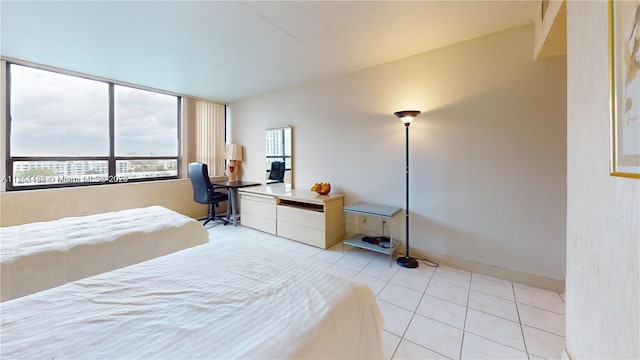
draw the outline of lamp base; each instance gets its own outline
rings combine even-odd
[[[418,266],[418,261],[415,259],[408,257],[398,257],[396,261],[398,265],[399,265],[406,268],[417,268]]]
[[[239,168],[238,164],[236,160],[230,160],[227,167],[228,169],[227,174],[229,182],[230,181],[237,181],[238,179]]]

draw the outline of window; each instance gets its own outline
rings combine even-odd
[[[155,177],[177,176],[178,132],[177,121],[178,111],[176,97],[122,86],[115,85],[115,140],[116,174],[118,178],[126,177],[132,179]]]
[[[176,178],[178,177],[179,143],[179,112],[181,99],[175,96],[69,75],[8,63],[7,68],[8,105],[7,132],[7,190],[13,190]]]

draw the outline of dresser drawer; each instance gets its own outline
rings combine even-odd
[[[241,220],[241,224],[248,227],[275,235],[276,235],[276,220],[254,215],[247,213],[243,213]]]
[[[271,219],[276,219],[276,209],[275,200],[272,198],[265,198],[253,196],[245,196],[243,193],[240,200],[240,209],[243,218],[247,214],[251,214]]]
[[[324,249],[326,249],[325,232],[321,230],[311,228],[282,221],[277,221],[277,234],[278,236],[294,240]]]
[[[273,196],[263,195],[253,194],[240,192],[239,194],[241,199],[264,203],[269,204],[276,204],[275,198]]]
[[[292,224],[297,224],[306,227],[324,231],[325,227],[325,214],[322,212],[288,206],[278,205],[277,208],[277,218],[279,222],[284,222]]]

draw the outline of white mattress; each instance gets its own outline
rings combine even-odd
[[[249,246],[242,239],[229,239],[200,246],[3,303],[0,309],[0,359],[27,358],[182,359],[241,358],[382,358],[380,334],[384,322],[373,294],[367,286],[263,246]]]
[[[200,223],[193,219],[160,206],[153,206],[145,208],[131,209],[88,216],[65,218],[53,221],[34,223],[17,226],[0,228],[0,301],[19,297],[66,283],[137,263],[183,249],[208,242],[208,233]]]

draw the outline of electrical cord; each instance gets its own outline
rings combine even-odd
[[[420,261],[425,265],[427,266],[436,268],[439,267],[439,263],[437,263],[428,259],[424,258],[413,258],[416,260]]]

